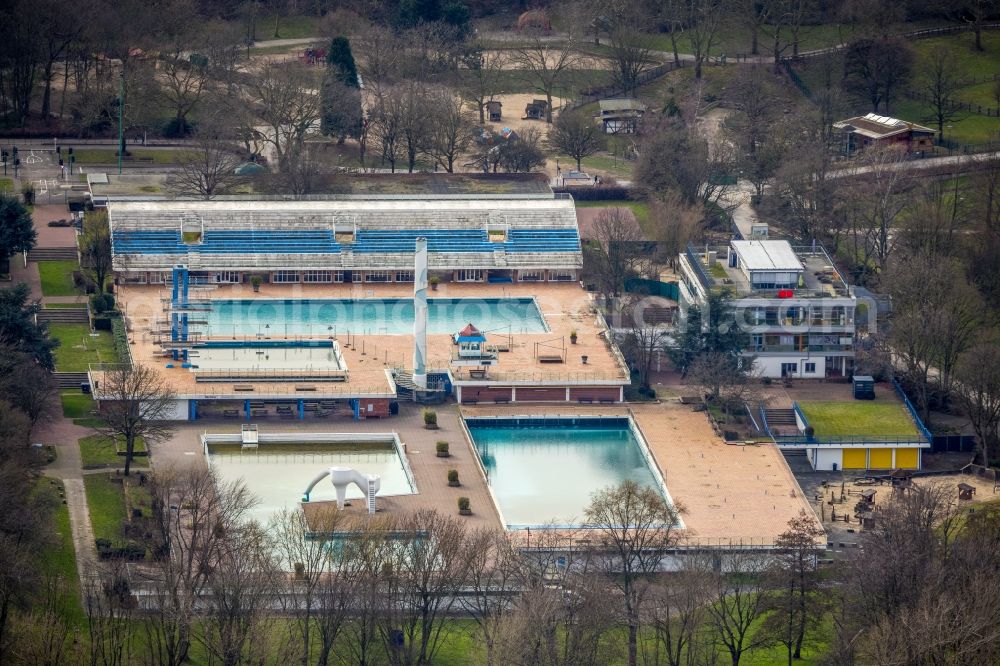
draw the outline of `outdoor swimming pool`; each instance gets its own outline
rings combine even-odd
[[[259,449],[240,451],[239,444],[210,444],[205,448],[209,464],[222,482],[243,481],[259,501],[249,517],[265,523],[278,511],[298,505],[309,482],[324,469],[335,466],[353,468],[365,474],[378,474],[381,478],[381,487],[377,497],[415,493],[410,475],[396,448],[388,441],[361,443],[352,449],[349,445],[328,443],[306,444],[292,442],[270,443],[262,441]],[[329,480],[324,478],[313,490],[310,498],[312,502],[335,501],[335,491]],[[349,485],[347,499],[362,499],[364,494],[354,485]],[[341,450],[329,450],[338,445]]]
[[[566,418],[476,418],[465,420],[503,519],[509,529],[554,526],[579,526],[584,520],[584,515],[593,493],[628,479],[656,489],[669,499],[661,478],[644,446],[633,433],[631,421],[627,418]]]
[[[210,336],[325,336],[342,334],[383,335],[411,334],[413,329],[414,308],[412,299],[349,299],[297,300],[256,299],[252,300],[212,300],[212,311],[205,313],[206,325],[191,327]],[[432,299],[428,299],[428,333],[456,333],[470,321],[481,330],[517,333],[539,333],[548,331],[534,298],[472,299]]]

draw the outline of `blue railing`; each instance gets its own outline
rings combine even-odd
[[[933,442],[933,436],[925,426],[911,402],[896,379],[892,378],[892,384],[897,394],[903,402],[911,418],[914,422],[922,436],[929,442]]]
[[[793,402],[793,410],[797,418],[802,424],[801,430],[804,431],[809,427],[809,422],[797,402]]]
[[[693,245],[689,242],[686,249],[686,254],[689,262],[697,274],[699,279],[706,288],[711,288],[715,284],[714,279],[709,276],[701,262]]]
[[[811,437],[802,432],[798,435],[774,435],[767,425],[763,407],[761,412],[768,435],[779,445],[840,446],[863,446],[871,444],[913,445],[923,443],[931,445],[933,438],[917,415],[912,405],[897,383],[893,380],[894,388],[906,407],[918,430],[918,434],[914,435],[899,434],[895,435],[850,435]],[[809,422],[797,402],[793,402],[792,409],[803,425],[803,430],[809,426]]]

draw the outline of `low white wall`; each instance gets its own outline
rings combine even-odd
[[[757,356],[754,365],[755,371],[759,373],[764,377],[781,378],[781,367],[783,363],[797,363],[797,369],[793,376],[795,378],[823,378],[825,374],[825,358],[821,356],[804,357],[790,356]],[[805,372],[805,363],[815,363],[816,367],[814,372],[809,373]]]
[[[842,449],[838,448],[815,448],[810,451],[811,454],[810,459],[815,470],[829,471],[833,470],[833,465],[836,464],[838,470],[842,470]]]

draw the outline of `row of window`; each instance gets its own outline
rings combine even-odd
[[[271,273],[271,282],[278,284],[301,283],[343,283],[345,279],[345,271],[309,270],[305,271],[279,270]],[[411,270],[387,271],[355,271],[350,274],[351,282],[380,283],[403,282],[413,282],[415,273]],[[218,284],[235,284],[243,282],[243,274],[237,271],[219,271],[209,276],[191,276],[191,282],[197,284],[213,283]],[[127,274],[124,278],[125,284],[163,284],[167,277],[163,273]],[[460,269],[456,275],[457,282],[484,282],[486,277],[485,271],[480,269]],[[520,271],[517,279],[521,282],[541,282],[545,280],[545,271]],[[575,280],[572,271],[549,270],[548,281],[567,282]]]

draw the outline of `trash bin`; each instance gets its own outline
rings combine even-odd
[[[81,392],[84,394],[91,394],[91,387],[89,382],[82,382],[80,386]]]

